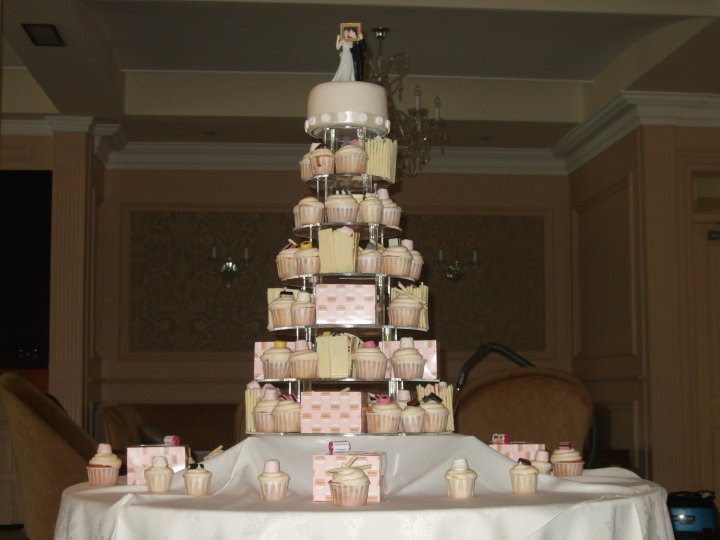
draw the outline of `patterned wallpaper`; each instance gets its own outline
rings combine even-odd
[[[191,211],[134,210],[130,212],[129,289],[129,352],[227,352],[251,350],[255,340],[273,340],[266,328],[266,288],[279,286],[273,258],[292,232],[291,214]],[[444,350],[472,350],[485,341],[496,341],[522,351],[541,351],[545,349],[544,224],[541,216],[413,216],[403,222],[406,237],[412,238],[427,262],[422,277],[430,287],[431,337],[439,340]],[[471,262],[473,250],[477,250],[479,269],[454,282],[447,279],[441,266],[433,263],[441,247],[447,260],[455,257]],[[245,246],[251,259],[240,271],[239,277],[228,287],[217,271],[223,259],[231,255],[236,263],[242,260]],[[216,249],[217,259],[211,258],[213,245]]]

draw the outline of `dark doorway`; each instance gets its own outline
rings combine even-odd
[[[48,368],[49,334],[50,268],[52,176],[51,171],[0,171],[0,188],[2,204],[0,259],[0,369]]]

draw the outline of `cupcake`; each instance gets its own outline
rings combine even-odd
[[[292,304],[291,309],[293,325],[298,326],[310,326],[315,324],[316,318],[316,305],[310,293],[305,291],[299,291],[297,298]]]
[[[169,466],[165,456],[154,456],[151,467],[145,470],[145,477],[148,490],[152,493],[164,493],[168,491],[173,477],[173,471]]]
[[[390,301],[388,308],[389,325],[400,327],[417,327],[419,323],[422,306],[422,302],[410,293],[402,292]]]
[[[305,181],[312,179],[313,174],[310,157],[308,152],[303,157],[299,163],[300,169],[300,175],[302,180]]]
[[[401,338],[401,343],[400,348],[393,353],[391,360],[393,367],[395,377],[406,379],[422,379],[425,364],[425,360],[420,353],[414,346],[414,341],[412,337]]]
[[[291,376],[290,361],[290,356],[292,352],[286,345],[286,341],[275,341],[272,347],[263,352],[260,358],[263,365],[263,376],[267,379],[283,379]]]
[[[403,411],[394,401],[387,403],[376,403],[369,407],[366,413],[367,429],[369,433],[398,433],[400,425],[401,416]]]
[[[299,433],[301,424],[301,404],[292,400],[281,400],[276,404],[271,413],[273,421],[273,429],[275,432],[294,433]]]
[[[298,275],[312,275],[320,273],[320,262],[319,249],[312,246],[312,242],[303,242],[294,256],[296,263]]]
[[[412,260],[409,273],[409,277],[417,282],[419,280],[424,262],[422,255],[418,251],[414,249],[414,245],[413,240],[405,239],[401,241],[401,245],[405,246],[410,252]]]
[[[325,203],[327,218],[328,222],[337,223],[344,223],[355,222],[358,214],[358,204],[353,195],[337,193],[328,197]]]
[[[469,468],[466,459],[462,458],[452,458],[451,467],[445,474],[447,490],[447,494],[449,498],[462,499],[472,498],[474,495],[475,482],[477,478],[477,473]]]
[[[352,357],[355,378],[362,379],[384,379],[387,371],[387,358],[381,350],[379,349],[374,341],[367,341],[359,348],[355,352]]]
[[[399,227],[401,215],[402,212],[400,207],[390,199],[387,189],[383,188],[378,190],[378,197],[383,205],[382,224],[389,226]]]
[[[416,433],[423,432],[425,413],[423,409],[418,405],[409,405],[408,403],[402,411],[401,416],[401,427],[403,432],[408,433]]]
[[[369,466],[357,467],[351,466],[358,457],[353,457],[345,464],[340,468],[328,470],[332,473],[332,477],[329,483],[331,490],[333,505],[342,507],[363,506],[367,505],[367,500],[369,488],[369,479],[363,469]]]
[[[581,454],[575,450],[569,442],[560,442],[558,449],[554,450],[550,458],[553,468],[554,475],[560,477],[581,476],[584,468],[584,461]]]
[[[406,247],[401,245],[387,248],[382,252],[382,263],[383,273],[394,276],[405,277],[409,277],[412,263],[412,256],[410,252]]]
[[[210,485],[212,474],[210,471],[205,470],[203,464],[191,464],[183,475],[185,487],[185,494],[193,496],[204,496],[209,494]]]
[[[271,322],[271,328],[276,328],[289,327],[293,325],[292,314],[291,309],[292,305],[295,300],[293,292],[287,291],[282,291],[279,297],[271,301],[269,305],[269,309]]]
[[[263,472],[258,476],[258,481],[260,488],[261,498],[266,501],[273,502],[281,501],[286,499],[287,495],[290,478],[288,474],[280,470],[280,460],[273,459],[265,461],[263,468]]]
[[[314,150],[309,153],[309,157],[311,165],[311,170],[313,175],[325,175],[332,174],[334,170],[334,157],[331,151],[323,144],[319,144]]]
[[[317,224],[323,221],[324,204],[315,197],[309,196],[300,200],[297,206],[298,210],[298,226],[300,225]]]
[[[401,409],[405,409],[409,403],[412,399],[410,390],[405,389],[399,389],[397,392],[396,400]]]
[[[544,450],[537,450],[535,454],[535,459],[531,461],[531,465],[538,470],[540,474],[544,474],[549,475],[552,470],[552,465],[549,461],[549,453]]]
[[[289,246],[281,250],[276,257],[276,265],[279,279],[283,279],[297,275],[297,264],[295,258],[295,254],[299,249],[291,244]]]
[[[87,467],[88,481],[91,486],[112,486],[117,483],[119,471],[122,465],[121,459],[113,453],[110,445],[106,443],[100,443],[97,449],[97,453],[91,458]]]
[[[511,482],[513,493],[517,495],[531,495],[536,493],[537,489],[538,470],[531,466],[527,460],[521,459],[517,464],[510,469]]]
[[[361,223],[382,223],[383,204],[374,193],[366,193],[364,198],[359,207],[357,221]]]
[[[292,352],[290,357],[291,369],[291,376],[295,378],[318,378],[318,365],[319,359],[317,351],[309,348],[306,341],[298,341],[296,344],[296,350]]]
[[[382,272],[382,255],[377,249],[361,249],[357,256],[357,273],[378,274]]]
[[[266,433],[274,431],[274,421],[272,416],[272,412],[279,402],[277,396],[275,389],[266,389],[263,394],[263,398],[259,401],[258,401],[253,410],[253,419],[256,432]]]
[[[420,403],[420,406],[425,413],[425,417],[423,427],[423,432],[430,432],[435,433],[447,431],[447,427],[449,415],[448,409],[441,403],[430,400],[429,401]]]
[[[335,173],[365,174],[368,158],[367,152],[357,144],[349,144],[337,150],[334,155],[335,163]]]

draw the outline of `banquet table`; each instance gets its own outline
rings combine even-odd
[[[666,490],[621,468],[586,470],[582,477],[560,478],[540,474],[537,494],[522,496],[512,494],[509,471],[515,463],[470,435],[428,435],[348,437],[353,451],[386,452],[385,500],[355,508],[334,507],[330,502],[312,502],[312,455],[328,453],[328,442],[342,439],[336,436],[274,435],[251,437],[204,463],[213,474],[209,496],[195,497],[184,495],[182,473],[175,473],[169,494],[150,494],[144,486],[119,485],[110,487],[92,487],[85,483],[69,487],[64,492],[55,532],[55,539],[155,539],[191,540],[235,538],[362,539],[373,536],[395,539],[499,539],[673,539],[673,533],[666,505]],[[284,502],[267,503],[260,498],[257,480],[265,459],[279,458],[283,470],[291,476],[289,495]],[[447,497],[444,475],[453,457],[463,457],[478,474],[474,499],[455,500]]]

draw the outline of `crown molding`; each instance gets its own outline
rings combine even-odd
[[[33,119],[3,119],[0,122],[0,135],[5,136],[48,136],[53,134],[47,121],[43,119],[39,120]]]
[[[93,117],[89,116],[72,116],[52,115],[45,117],[49,127],[53,133],[89,133],[93,124]]]
[[[121,151],[127,144],[123,127],[119,124],[98,124],[93,127],[94,149],[95,153],[103,165],[107,166],[109,156],[113,152]]]

